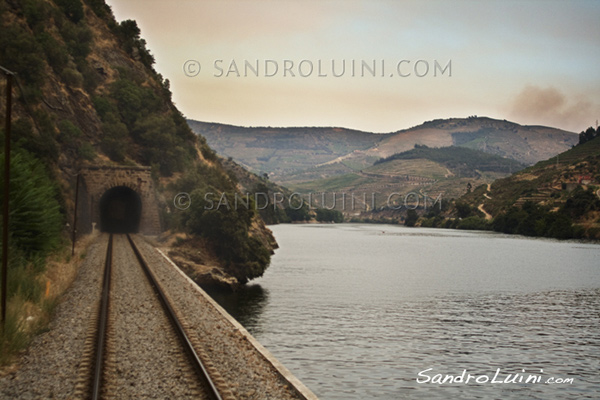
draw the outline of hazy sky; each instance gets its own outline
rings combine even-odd
[[[578,132],[600,120],[600,1],[481,1],[317,0],[187,0],[169,1],[147,0],[108,0],[118,21],[135,18],[156,60],[155,68],[170,80],[175,103],[187,118],[247,126],[338,126],[377,132],[389,132],[410,127],[432,119],[477,115],[510,120],[523,124],[548,125]]]

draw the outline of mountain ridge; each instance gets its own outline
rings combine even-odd
[[[388,133],[374,133],[338,127],[295,127],[285,128],[263,127],[244,127],[215,123],[207,123],[188,119],[188,123],[194,132],[205,137],[209,145],[222,156],[232,158],[257,173],[267,173],[275,180],[284,185],[295,175],[315,166],[335,163],[350,165],[351,169],[358,170],[371,165],[380,158],[412,149],[416,144],[432,147],[462,146],[513,159],[528,165],[546,159],[571,147],[578,139],[575,133],[551,127],[522,125],[514,122],[486,117],[432,119],[420,125]]]

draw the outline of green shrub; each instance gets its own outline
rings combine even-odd
[[[583,190],[581,187],[577,187],[570,195],[562,209],[562,211],[574,218],[579,218],[588,212],[600,210],[600,200],[592,189]]]
[[[93,147],[89,142],[84,142],[79,146],[78,151],[78,153],[80,157],[88,161],[91,161],[95,159],[96,155],[95,149]]]
[[[60,130],[59,136],[59,140],[63,143],[72,146],[76,144],[76,140],[82,136],[81,130],[70,121],[65,119],[66,120],[61,120],[58,124],[59,132]]]
[[[75,69],[67,67],[62,70],[61,75],[66,85],[73,88],[78,88],[82,87],[83,83],[83,78],[81,74]]]
[[[344,220],[344,216],[340,211],[333,209],[320,208],[316,210],[316,220],[320,222],[329,222],[342,223]]]
[[[299,204],[294,204],[286,206],[284,210],[287,217],[291,222],[299,222],[308,221],[311,219],[309,211],[309,207],[304,201],[301,207],[299,207]]]
[[[409,209],[406,216],[405,221],[405,226],[412,227],[414,227],[419,218],[417,212],[413,209]]]
[[[84,60],[89,54],[91,50],[91,44],[93,37],[92,31],[84,24],[77,24],[66,22],[60,28],[60,32],[63,39],[69,50],[69,54],[74,58],[76,62],[79,60]]]
[[[11,159],[10,201],[9,240],[12,248],[16,249],[27,257],[33,257],[45,254],[54,248],[58,243],[63,220],[59,210],[59,204],[57,200],[57,189],[47,173],[46,168],[29,154],[22,150],[13,152]],[[4,178],[3,173],[0,179],[0,184],[3,185]],[[0,160],[3,166],[4,155],[2,152]]]
[[[554,212],[545,207],[527,201],[521,208],[512,207],[503,214],[499,215],[493,220],[492,225],[493,230],[505,233],[516,234],[539,237],[550,237],[560,239],[566,239],[578,237],[583,233],[577,233],[572,220],[568,214],[564,211]]]
[[[104,0],[86,0],[86,2],[97,16],[104,19],[110,16],[112,16],[112,12],[111,7],[106,4]]]
[[[79,69],[83,78],[83,86],[85,90],[89,93],[93,93],[101,81],[101,78],[98,72],[93,68],[86,62],[80,64]]]
[[[491,230],[491,225],[485,219],[476,216],[472,216],[464,219],[460,221],[456,227],[457,229],[472,230]]]
[[[18,74],[19,78],[23,80],[24,85],[38,87],[42,85],[44,81],[43,71],[44,67],[43,51],[33,36],[19,25],[15,24],[4,25],[0,23],[0,58],[2,66]]]
[[[256,215],[252,199],[247,208],[243,206],[235,207],[233,203],[235,192],[222,192],[210,187],[206,186],[192,191],[190,207],[186,210],[185,223],[190,231],[207,239],[212,243],[219,258],[224,261],[226,270],[243,283],[250,279],[262,276],[270,261],[270,253],[262,242],[250,234],[250,227]],[[206,193],[213,193],[212,197]]]
[[[118,162],[124,161],[129,147],[129,139],[127,128],[122,122],[104,122],[102,126],[103,135],[101,145],[102,151],[112,160]]]
[[[46,32],[42,32],[37,36],[37,40],[43,48],[46,55],[47,60],[50,65],[57,73],[61,73],[67,65],[69,61],[69,53],[63,44],[56,40],[53,36]]]
[[[47,20],[47,16],[50,12],[50,6],[46,2],[39,0],[22,0],[22,9],[28,24],[31,29],[35,32],[43,31],[44,26],[44,22]]]
[[[105,97],[99,96],[95,96],[91,99],[98,115],[102,120],[106,123],[108,114],[112,114],[112,119],[115,123],[117,120],[116,114],[119,113],[117,109],[111,101]]]
[[[135,20],[124,20],[116,28],[117,37],[118,36],[125,51],[131,55],[135,54],[133,49],[137,49],[140,60],[146,67],[151,68],[155,61],[154,58],[146,47],[146,41],[140,37],[141,32]]]
[[[84,14],[83,8],[82,4],[80,0],[55,0],[55,2],[61,9],[70,21],[77,23],[83,18]]]
[[[39,111],[35,117],[39,128],[43,130],[40,134],[34,133],[32,124],[29,119],[22,118],[13,122],[12,127],[12,137],[15,142],[16,148],[20,148],[29,152],[37,158],[49,163],[58,159],[58,153],[57,144],[54,138],[52,125],[48,128],[46,125],[47,121],[47,114]]]
[[[458,201],[457,201],[455,205],[458,218],[466,218],[471,215],[472,211],[472,209],[470,205],[466,203]]]

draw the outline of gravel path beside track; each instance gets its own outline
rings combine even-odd
[[[75,389],[86,336],[90,326],[90,319],[98,305],[102,281],[102,275],[108,235],[101,235],[88,249],[87,255],[80,268],[76,279],[57,308],[48,331],[35,337],[19,364],[18,369],[0,378],[0,399],[65,399],[74,397]]]
[[[187,322],[205,347],[204,349],[210,358],[215,367],[228,384],[231,391],[237,399],[271,399],[282,400],[304,398],[297,394],[290,384],[278,374],[274,367],[266,361],[251,343],[233,326],[223,319],[222,315],[190,286],[190,282],[184,279],[152,246],[139,236],[133,236],[134,241],[142,254],[152,267],[157,278],[162,284],[164,289],[171,297],[176,305],[183,311]]]

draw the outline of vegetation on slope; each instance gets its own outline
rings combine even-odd
[[[488,229],[500,232],[562,239],[575,238],[600,239],[600,138],[596,130],[589,128],[579,137],[587,136],[578,145],[554,158],[539,163],[507,178],[496,180],[489,189],[484,185],[461,197],[445,215],[426,215],[421,225],[471,229]],[[493,220],[485,220],[482,208],[493,216]]]
[[[425,159],[433,161],[441,164],[463,176],[475,176],[477,171],[495,172],[506,173],[510,171],[515,172],[526,167],[517,161],[467,148],[454,146],[437,148],[433,148],[423,145],[415,145],[414,149],[382,158],[373,164],[376,165],[387,163],[395,160],[404,160]]]
[[[415,144],[426,145],[432,148],[459,146],[481,151],[529,164],[546,159],[567,149],[577,143],[577,136],[572,133],[553,128],[538,126],[524,126],[504,120],[499,120],[483,117],[441,119],[427,122],[415,127],[391,133],[377,134],[338,128],[249,128],[194,121],[188,121],[195,132],[205,136],[211,146],[223,157],[233,157],[236,161],[258,173],[268,172],[272,179],[288,187],[318,179],[360,171],[371,166],[377,159],[412,149]]]
[[[0,65],[16,73],[12,111],[13,167],[10,199],[11,217],[9,295],[22,297],[35,303],[43,289],[40,279],[47,257],[61,253],[67,238],[66,223],[73,220],[75,177],[81,167],[91,164],[148,165],[165,199],[172,199],[175,189],[191,193],[206,187],[219,192],[234,193],[237,189],[235,178],[227,174],[205,140],[191,131],[185,119],[172,103],[169,82],[153,69],[154,60],[135,21],[116,22],[110,8],[101,0],[0,0]],[[161,205],[167,228],[184,231],[202,238],[209,244],[207,250],[217,252],[224,268],[242,282],[262,274],[269,262],[271,246],[260,238],[267,233],[257,213],[251,209],[244,213],[228,210],[205,212],[198,201],[184,213],[173,212],[165,200]],[[0,90],[5,93],[6,81],[0,78]],[[0,109],[5,110],[5,97],[0,95]],[[16,338],[2,338],[2,352],[6,343]]]

